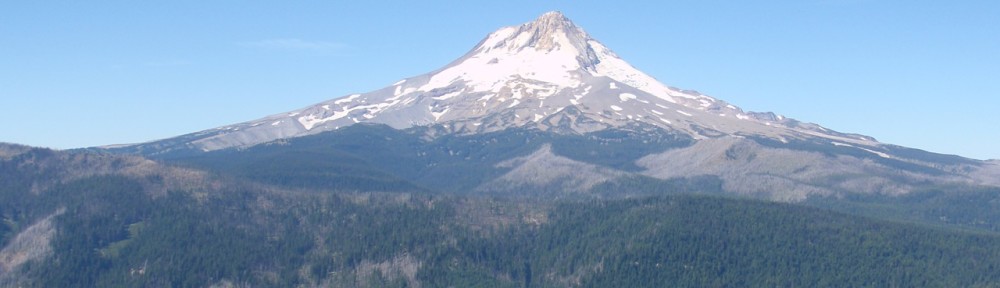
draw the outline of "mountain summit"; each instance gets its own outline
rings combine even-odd
[[[251,121],[190,134],[176,138],[132,146],[140,151],[186,149],[208,151],[233,147],[245,147],[280,139],[314,134],[364,122],[385,124],[398,129],[420,126],[440,125],[442,132],[464,134],[497,131],[512,127],[526,127],[561,133],[586,133],[615,127],[636,126],[651,126],[701,139],[728,135],[761,136],[783,142],[804,137],[821,137],[844,143],[875,145],[874,139],[863,136],[837,133],[816,125],[800,122],[770,113],[746,112],[731,104],[696,92],[669,87],[630,65],[559,12],[548,12],[533,21],[517,26],[504,27],[490,34],[465,55],[441,69],[422,75],[401,80],[389,86],[369,93],[348,95],[304,108]]]
[[[547,51],[558,50],[560,46],[567,44],[579,51],[587,51],[587,41],[591,39],[583,30],[576,26],[560,12],[547,12],[534,21],[520,26],[515,30],[513,26],[500,31],[506,31],[502,34],[493,33],[487,40],[493,40],[480,43],[474,51],[480,51],[497,49],[515,53],[528,48],[540,51]],[[594,57],[582,60],[595,60]]]

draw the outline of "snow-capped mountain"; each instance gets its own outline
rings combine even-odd
[[[430,187],[441,181],[420,182],[440,175],[470,174],[501,176],[470,179],[463,191],[533,191],[548,187],[565,192],[587,190],[598,182],[631,177],[650,177],[663,180],[715,177],[722,181],[721,190],[785,201],[801,201],[813,196],[834,196],[852,193],[902,195],[933,185],[975,185],[1000,186],[1000,164],[879,143],[871,137],[841,133],[771,113],[747,112],[727,102],[695,92],[671,87],[638,70],[558,12],[550,12],[529,23],[500,29],[490,34],[465,55],[436,71],[401,80],[377,91],[340,97],[301,109],[246,122],[142,144],[106,147],[111,151],[165,158],[190,157],[216,157],[202,152],[236,153],[225,148],[245,149],[251,155],[266,143],[288,144],[288,150],[303,149],[314,151],[333,148],[328,134],[380,140],[340,147],[349,150],[379,142],[391,148],[400,143],[382,143],[413,136],[372,136],[397,133],[420,133],[421,140],[406,144],[402,151],[356,150],[359,160],[372,155],[407,155],[375,169],[389,171],[402,164],[423,166],[402,172],[402,178]],[[351,126],[357,123],[385,124],[397,132],[375,132],[382,128]],[[509,153],[515,141],[518,147],[538,150]],[[448,139],[471,144],[452,147]],[[459,172],[447,167],[467,167]]]
[[[156,142],[142,145],[164,146],[158,149],[191,148],[208,151],[232,147],[243,147],[285,138],[314,134],[362,122],[381,123],[399,129],[426,125],[441,124],[452,133],[472,133],[496,131],[511,127],[535,127],[542,130],[564,133],[582,133],[637,123],[643,123],[687,134],[696,139],[726,135],[759,135],[785,142],[793,138],[820,137],[839,142],[866,145],[878,144],[872,138],[833,132],[817,125],[800,122],[770,113],[747,112],[729,103],[695,92],[670,87],[630,65],[559,12],[550,12],[529,23],[502,28],[490,34],[463,57],[436,71],[401,80],[385,88],[367,93],[344,96],[304,108],[251,121],[186,135],[179,141]]]

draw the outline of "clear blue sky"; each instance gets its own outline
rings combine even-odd
[[[392,1],[301,1],[184,1],[5,1],[0,6],[0,141],[48,147],[67,148],[149,141],[253,119],[353,93],[375,90],[403,78],[434,70],[456,59],[496,28],[528,22],[546,11],[559,10],[639,69],[672,86],[696,90],[753,111],[772,111],[840,131],[867,134],[884,142],[980,159],[1000,157],[1000,27],[1000,1],[931,1],[800,0],[794,1],[643,1],[629,4],[616,1]]]

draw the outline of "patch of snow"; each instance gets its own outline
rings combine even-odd
[[[609,106],[612,110],[617,111],[621,111],[624,110],[620,107],[615,105],[611,105]]]
[[[417,88],[411,88],[413,87],[404,89],[402,94],[407,95],[405,94],[409,94],[417,90],[415,89]]]
[[[394,86],[402,84],[406,82],[407,80],[405,79],[401,79],[403,80],[400,80],[392,84]]]
[[[301,117],[297,119],[300,124],[307,130],[310,130],[316,126],[325,122],[333,121],[344,117],[348,115],[351,110],[344,110],[342,111],[335,111],[334,114],[328,117],[324,118],[317,117],[317,115],[309,115]]]
[[[750,119],[750,117],[746,115],[742,114],[737,114],[736,117],[737,118],[741,120],[745,120]]]
[[[857,148],[877,155],[883,158],[887,158],[889,159],[893,158],[889,155],[885,153],[861,147],[857,147],[853,145],[845,143],[837,142],[832,142],[830,143],[836,146],[848,147]]]
[[[399,100],[395,100],[387,103],[379,103],[368,105],[359,105],[352,107],[342,107],[342,110],[338,111],[334,111],[333,115],[327,117],[323,117],[313,114],[297,118],[297,120],[306,130],[310,130],[316,126],[323,123],[340,119],[345,117],[355,110],[367,110],[368,113],[373,115],[387,108],[395,105],[399,103]],[[360,96],[358,93],[345,99],[337,100],[340,101],[350,101]],[[358,122],[356,118],[351,118],[353,121]]]
[[[595,76],[606,76],[612,79],[648,93],[667,101],[676,103],[673,97],[695,98],[694,96],[683,94],[685,93],[674,93],[669,88],[650,76],[636,69],[626,62],[600,43],[591,39],[588,43],[591,47],[599,60],[595,66]]]
[[[511,108],[521,103],[520,102],[520,101],[516,99],[514,99],[514,101],[506,108]]]
[[[885,153],[869,149],[865,148],[859,148],[861,149],[871,153],[873,153],[883,158],[891,159],[892,157],[889,155]]]
[[[618,88],[615,82],[610,82],[609,87],[611,89],[616,89]]]
[[[580,105],[578,101],[575,99],[571,99],[569,100],[571,104],[576,105]]]
[[[663,118],[660,118],[658,119],[666,123],[667,124],[672,124],[672,122],[668,120]]]
[[[461,91],[458,91],[449,93],[436,97],[432,97],[432,99],[437,100],[446,100],[452,98],[461,94],[463,92]]]
[[[513,34],[518,30],[512,26],[490,34],[475,51],[462,61],[446,68],[431,76],[427,84],[420,87],[419,91],[428,91],[449,86],[460,80],[474,92],[499,91],[511,79],[516,77],[550,83],[560,87],[578,87],[581,83],[573,72],[581,68],[577,56],[581,54],[563,32],[555,34],[553,41],[560,44],[553,49],[519,49],[531,40],[533,33]]]
[[[649,110],[653,113],[659,115],[663,115],[663,113],[656,110]]]
[[[532,120],[536,122],[542,119],[543,117],[543,116],[538,114],[534,114],[534,119]]]
[[[282,121],[280,120],[278,121],[276,121],[271,124],[272,126],[276,126],[282,123]]]
[[[619,98],[621,102],[625,102],[629,100],[633,100],[637,99],[637,96],[633,94],[629,93],[621,93],[619,96]]]
[[[348,97],[339,99],[333,102],[335,104],[341,104],[350,102],[357,98],[361,96],[360,94],[353,94],[349,96]],[[291,115],[289,116],[293,116],[295,115]]]
[[[435,112],[431,111],[432,116],[434,117],[435,121],[439,121],[440,117],[442,116],[450,110],[450,107],[447,108],[440,112]]]
[[[325,105],[320,106],[325,110],[330,110],[330,105],[327,104]]]
[[[588,94],[590,94],[589,93],[593,86],[589,86],[589,85],[583,89],[585,90],[580,94],[574,95],[574,98],[578,100]]]
[[[517,31],[517,27],[505,27],[501,29],[490,34],[486,39],[481,47],[495,47],[500,44],[507,38],[513,35]]]
[[[681,110],[677,110],[677,112],[683,115],[691,117],[693,115],[689,113]]]

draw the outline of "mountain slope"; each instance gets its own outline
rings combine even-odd
[[[766,141],[735,137],[721,137],[699,141],[691,146],[648,155],[636,162],[645,169],[642,174],[659,178],[689,177],[700,175],[719,175],[725,182],[724,189],[735,193],[761,196],[765,198],[786,201],[800,201],[810,196],[829,196],[859,193],[864,194],[903,195],[929,183],[949,183],[971,185],[991,185],[989,178],[971,174],[967,170],[982,172],[992,166],[966,159],[955,163],[927,160],[935,155],[930,153],[909,159],[898,157],[882,157],[889,152],[874,152],[851,145],[835,142],[831,144],[818,142],[804,147],[791,148],[787,145],[770,146]]]
[[[234,177],[240,181],[327,192],[411,192],[433,195],[484,195],[503,198],[554,199],[615,199],[684,193],[735,195],[818,206],[850,213],[897,220],[968,227],[1000,231],[1000,215],[997,209],[999,188],[980,181],[979,174],[961,172],[965,169],[982,172],[993,166],[982,166],[971,160],[926,153],[906,152],[931,164],[922,165],[884,158],[856,148],[822,143],[771,143],[758,139],[727,137],[696,141],[645,131],[609,129],[582,134],[556,134],[533,129],[511,128],[502,131],[462,135],[454,134],[426,138],[428,127],[399,130],[383,125],[359,124],[336,130],[238,150],[228,149],[160,160]]]
[[[558,191],[564,193],[570,193],[587,191],[596,184],[623,176],[625,172],[617,171],[592,164],[580,162],[554,154],[550,144],[546,144],[530,155],[515,158],[498,163],[496,167],[510,169],[505,174],[489,182],[485,183],[476,189],[493,192],[504,191],[509,195],[516,195],[520,193],[537,194],[546,191]]]

